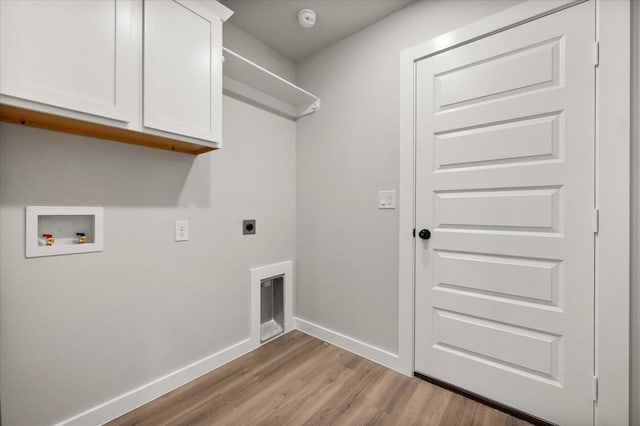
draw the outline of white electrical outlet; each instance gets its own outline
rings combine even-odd
[[[175,225],[175,241],[188,241],[189,239],[189,222],[186,220],[176,220]]]

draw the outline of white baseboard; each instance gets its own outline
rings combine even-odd
[[[246,339],[220,351],[179,369],[153,381],[128,392],[59,423],[55,426],[94,426],[112,420],[165,394],[249,352],[255,348],[250,339]]]
[[[56,424],[56,426],[93,426],[97,424],[103,424],[139,407],[211,371],[224,365],[257,348],[254,342],[249,338],[146,384]],[[398,355],[389,352],[332,330],[299,318],[294,318],[292,327],[303,332],[375,362],[400,372]]]
[[[400,369],[398,355],[376,347],[343,334],[305,320],[298,318],[294,318],[294,324],[296,329],[346,350],[404,374]]]

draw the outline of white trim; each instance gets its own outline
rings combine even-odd
[[[475,22],[469,24],[463,27],[401,51],[401,56],[403,64],[407,60],[413,61],[477,40],[531,21],[588,0],[549,0],[545,1],[529,0]]]
[[[254,350],[259,346],[259,322],[258,324],[257,345],[253,337],[246,339],[202,359],[174,371],[166,375],[89,409],[81,413],[55,424],[55,426],[91,426],[105,423],[123,415],[224,365]],[[389,352],[332,330],[299,318],[290,318],[288,322],[285,317],[285,334],[295,329],[375,362],[384,366],[398,371],[398,355]],[[263,273],[261,277],[266,278],[282,274],[287,268],[292,266],[291,261],[252,269]],[[292,269],[286,272],[290,278]]]
[[[414,372],[414,299],[415,253],[414,239],[415,223],[415,151],[414,140],[415,128],[414,111],[415,101],[414,97],[415,77],[414,72],[415,68],[413,51],[406,50],[401,53],[400,88],[400,167],[398,203],[399,229],[399,274],[398,289],[399,307],[398,354],[399,369],[404,375],[412,376]]]
[[[233,11],[217,1],[211,0],[207,2],[207,3],[218,17],[225,23],[235,12]]]
[[[250,269],[251,280],[250,281],[251,313],[251,322],[250,326],[251,332],[250,341],[251,339],[253,349],[258,348],[260,345],[260,290],[261,281],[265,279],[282,275],[284,280],[284,335],[294,328],[293,313],[293,289],[294,285],[293,274],[293,264],[291,260],[279,263]]]
[[[392,353],[380,348],[371,345],[338,332],[300,318],[294,318],[295,328],[307,334],[377,363],[394,370],[399,371],[398,364],[398,355]]]
[[[292,314],[293,294],[293,265],[291,261],[251,269],[251,282],[252,288],[257,288],[258,292],[251,292],[252,317],[251,337],[241,341],[193,363],[178,369],[166,375],[89,409],[81,413],[57,423],[56,426],[91,426],[105,423],[131,411],[169,392],[218,368],[254,350],[260,346],[259,338],[259,294],[260,279],[267,278],[284,274],[285,284],[285,334],[293,329],[294,323]],[[257,311],[253,308],[257,294]],[[257,335],[255,327],[253,323],[257,324]]]
[[[197,0],[173,0],[204,18],[212,22],[216,18],[223,22],[227,21],[232,16],[234,12],[222,4],[215,0],[195,1]]]
[[[600,44],[600,61],[596,73],[596,200],[599,211],[599,230],[596,241],[596,331],[595,361],[598,380],[598,400],[595,412],[595,424],[629,424],[630,346],[629,338],[630,328],[629,296],[630,288],[630,105],[630,66],[630,4],[629,0],[621,1],[597,0],[596,5],[596,22],[597,38]]]
[[[630,223],[629,218],[630,108],[629,48],[630,28],[629,0],[614,1],[596,0],[600,57],[596,121],[598,145],[597,158],[598,166],[596,187],[616,190],[600,191],[598,205],[601,211],[597,249],[608,254],[597,258],[597,281],[607,284],[597,286],[596,295],[597,369],[600,383],[599,400],[596,409],[597,424],[628,424],[629,420],[629,237]],[[417,60],[508,29],[582,2],[581,0],[552,0],[548,1],[528,1],[466,26],[407,49],[401,52],[400,110],[399,243],[399,370],[408,376],[414,373],[414,238],[412,234],[415,225],[414,106],[414,65]]]
[[[57,423],[56,426],[68,425],[79,426],[91,426],[99,424],[103,424],[147,403],[229,362],[249,352],[253,349],[250,339],[246,339],[231,346],[213,354],[121,395],[113,399],[98,405],[82,413]]]

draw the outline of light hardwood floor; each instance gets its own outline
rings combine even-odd
[[[155,400],[113,421],[108,425],[338,425],[528,425],[528,423],[419,379],[407,377],[387,368],[300,332],[293,331],[226,365]]]

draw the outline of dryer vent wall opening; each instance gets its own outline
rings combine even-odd
[[[284,276],[281,275],[276,277],[272,277],[261,280],[260,287],[261,300],[260,309],[260,342],[263,343],[283,333],[284,331]]]
[[[262,344],[286,333],[293,329],[293,262],[289,260],[283,262],[257,267],[251,269],[251,321],[251,342],[257,348]]]

